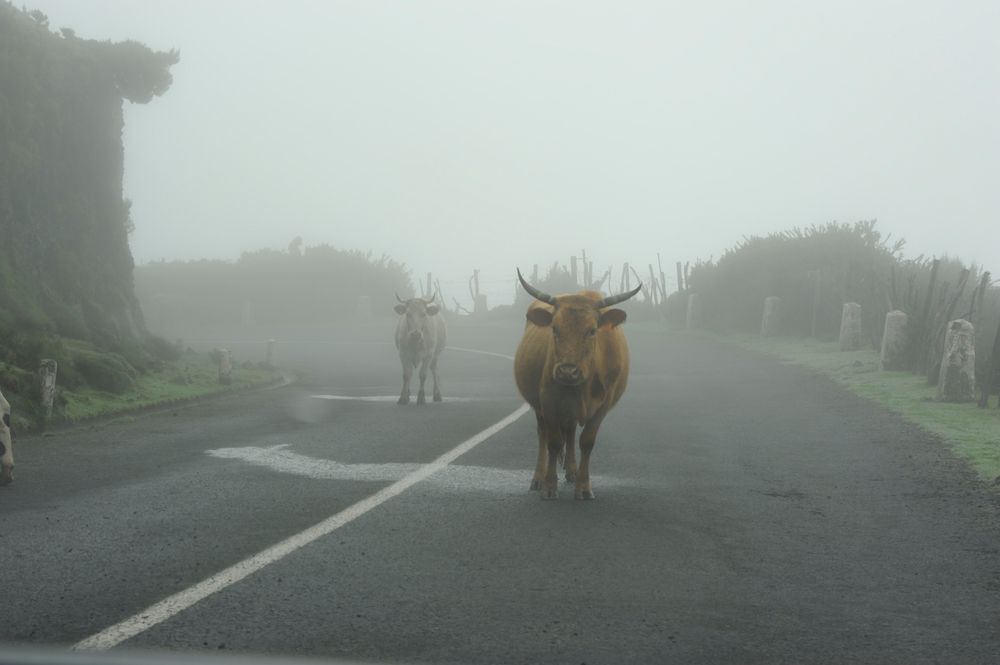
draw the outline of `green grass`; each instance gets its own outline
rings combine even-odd
[[[58,389],[57,400],[50,423],[73,423],[92,418],[112,416],[146,408],[180,402],[203,396],[242,389],[264,384],[278,379],[280,374],[274,371],[234,364],[232,372],[232,382],[228,385],[221,385],[218,380],[217,363],[206,354],[185,353],[177,362],[165,363],[161,370],[148,372],[135,378],[135,389],[121,394],[115,394],[90,388],[75,390]]]
[[[928,385],[925,377],[905,372],[882,372],[878,370],[878,353],[871,350],[840,352],[838,343],[798,338],[764,338],[752,335],[712,335],[713,339],[776,356],[784,361],[813,369],[831,378],[854,393],[877,403],[942,438],[957,455],[967,460],[984,481],[992,482],[1000,476],[1000,412],[996,408],[980,409],[974,403],[956,404],[935,401],[936,387]]]

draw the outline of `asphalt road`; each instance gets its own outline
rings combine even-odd
[[[806,371],[705,340],[632,331],[633,370],[627,394],[602,427],[592,464],[596,502],[577,502],[565,487],[558,501],[544,502],[528,489],[537,446],[530,412],[480,442],[451,463],[327,532],[179,611],[166,613],[123,642],[124,648],[256,652],[384,661],[451,663],[994,663],[1000,661],[1000,532],[996,496],[930,436]],[[508,359],[519,339],[516,326],[451,329],[451,345],[500,355],[449,348],[440,361],[445,403],[398,407],[399,370],[387,329],[292,334],[279,342],[279,360],[306,373],[296,385],[214,400],[125,422],[18,440],[16,482],[0,491],[0,643],[72,646],[380,492],[512,414],[519,406]],[[258,354],[260,345],[227,341],[239,358]]]

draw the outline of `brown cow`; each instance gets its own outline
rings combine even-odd
[[[518,277],[525,290],[537,300],[529,306],[525,331],[515,357],[515,378],[520,393],[535,411],[539,443],[537,463],[531,486],[532,490],[541,489],[542,499],[555,499],[558,493],[557,459],[565,448],[565,473],[567,482],[575,482],[575,499],[593,499],[589,470],[590,457],[600,425],[609,410],[619,401],[626,387],[629,369],[629,353],[625,337],[619,326],[626,320],[626,312],[608,307],[633,297],[642,288],[604,298],[600,292],[586,290],[573,295],[552,296],[538,290],[526,282],[518,269]],[[579,442],[581,458],[578,470],[576,463],[575,444],[577,424],[582,427]]]

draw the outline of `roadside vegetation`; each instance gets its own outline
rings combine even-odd
[[[966,319],[975,326],[975,384],[983,406],[1000,388],[1000,292],[988,271],[953,258],[929,259],[922,256],[912,259],[903,256],[904,241],[883,237],[872,220],[851,225],[835,223],[745,239],[716,260],[695,263],[683,287],[667,300],[664,312],[671,325],[705,331],[722,341],[773,355],[820,372],[859,395],[872,400],[942,438],[988,482],[1000,481],[1000,410],[976,408],[976,402],[948,403],[936,400],[947,326],[954,319]],[[887,312],[898,309],[908,315],[902,364],[898,371],[879,371],[879,355]],[[843,304],[851,301],[861,305],[862,338],[860,350],[842,351],[838,340]],[[771,296],[780,297],[780,336],[761,335],[764,299]],[[688,324],[688,302],[694,293],[700,305],[700,320]]]
[[[778,357],[784,361],[812,369],[832,379],[859,396],[869,399],[940,437],[960,457],[966,460],[985,482],[1000,484],[1000,414],[996,408],[981,409],[969,404],[949,403],[936,401],[936,387],[928,383],[926,377],[908,372],[879,372],[879,354],[871,349],[842,352],[838,343],[813,339],[786,337],[764,337],[746,334],[728,335],[713,335],[714,339]]]

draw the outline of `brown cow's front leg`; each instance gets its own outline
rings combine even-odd
[[[535,411],[538,441],[538,453],[535,471],[529,489],[533,491],[542,489],[542,484],[546,473],[547,465],[547,447],[545,431],[545,426],[540,414]]]
[[[418,405],[422,405],[426,403],[425,392],[425,384],[428,372],[428,368],[430,360],[428,356],[422,359],[419,371],[419,388],[416,402]]]
[[[401,405],[405,405],[409,403],[410,395],[410,382],[413,369],[411,364],[406,358],[402,359],[403,373],[403,384],[400,396],[397,403]]]
[[[595,444],[598,431],[607,411],[602,409],[585,425],[580,436],[580,442],[581,460],[575,486],[575,500],[591,500],[595,498],[591,485],[589,470],[590,457]]]
[[[561,432],[565,453],[563,466],[565,470],[565,478],[567,482],[575,482],[577,476],[576,445],[576,423],[570,422],[563,425]]]
[[[545,436],[547,448],[547,466],[541,494],[541,498],[545,500],[549,500],[558,498],[558,458],[563,449],[563,443],[560,430],[557,426],[553,426],[547,425],[545,429]]]

